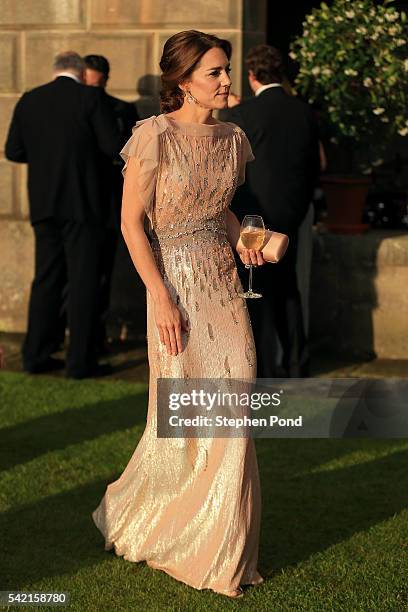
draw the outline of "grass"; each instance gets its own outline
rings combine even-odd
[[[144,610],[155,611],[262,610],[275,612],[298,611],[393,612],[408,610],[408,469],[408,440],[328,439],[256,439],[262,486],[263,508],[259,570],[266,579],[263,585],[247,590],[244,599],[233,601],[207,590],[198,591],[143,563],[132,563],[103,550],[102,536],[92,522],[91,512],[98,504],[108,483],[116,479],[126,465],[144,429],[147,405],[146,385],[122,382],[72,381],[49,377],[29,377],[22,373],[0,373],[0,517],[1,551],[0,590],[65,591],[71,595],[70,610],[81,611]]]

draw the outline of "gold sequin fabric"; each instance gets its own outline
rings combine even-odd
[[[150,374],[147,422],[143,435],[123,472],[117,480],[108,485],[104,497],[91,516],[105,539],[105,550],[113,548],[117,554],[132,562],[142,561],[197,589],[209,588],[215,591],[232,591],[242,584],[260,584],[263,580],[257,569],[261,512],[261,491],[255,446],[252,438],[157,438],[157,378],[256,379],[256,356],[252,331],[245,300],[237,295],[242,290],[226,229],[227,211],[236,187],[244,181],[246,162],[254,159],[250,146],[243,131],[233,123],[201,124],[182,123],[160,114],[138,122],[122,153],[125,162],[133,155],[141,160],[140,188],[150,223],[151,246],[158,268],[171,295],[189,326],[189,331],[183,333],[183,352],[171,357],[160,342],[151,297],[147,291],[147,333]]]

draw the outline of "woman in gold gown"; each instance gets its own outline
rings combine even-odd
[[[245,300],[237,295],[242,289],[237,272],[232,249],[237,245],[240,229],[239,222],[229,208],[234,191],[245,179],[245,164],[255,158],[245,134],[236,124],[216,121],[212,116],[213,110],[225,108],[231,81],[229,76],[230,42],[192,30],[173,35],[165,44],[160,64],[162,71],[161,114],[137,122],[132,135],[121,153],[126,162],[122,210],[122,231],[134,264],[147,288],[147,332],[150,375],[147,423],[142,437],[120,478],[108,486],[101,502],[91,516],[104,537],[106,550],[113,548],[117,554],[132,562],[142,561],[197,589],[207,588],[231,597],[243,596],[241,585],[259,584],[264,581],[257,569],[261,510],[260,482],[254,442],[251,437],[232,438],[176,439],[157,437],[157,378],[256,379],[256,358],[253,336]],[[244,263],[265,263],[260,252],[244,249],[238,253]],[[149,221],[150,244],[143,229],[145,214]]]

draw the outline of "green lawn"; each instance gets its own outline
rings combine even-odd
[[[77,381],[4,372],[0,376],[0,454],[1,554],[0,590],[47,591],[67,590],[71,596],[70,611],[162,610],[203,611],[213,610],[324,611],[408,611],[408,440],[260,439],[256,441],[262,485],[263,507],[259,570],[266,580],[263,585],[247,590],[244,599],[233,601],[207,590],[197,591],[142,563],[131,563],[104,550],[102,536],[92,522],[91,513],[100,501],[107,484],[117,478],[127,463],[144,429],[147,404],[146,385],[121,382]]]

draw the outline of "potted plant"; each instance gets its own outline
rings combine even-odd
[[[299,70],[294,82],[295,90],[319,108],[322,123],[327,131],[329,140],[344,153],[342,175],[326,175],[321,178],[328,204],[328,226],[333,231],[356,233],[363,230],[365,226],[361,225],[362,212],[370,183],[370,176],[374,168],[382,164],[385,151],[392,138],[398,134],[404,137],[408,135],[408,25],[405,13],[397,11],[392,5],[393,0],[386,0],[381,4],[368,0],[334,0],[329,6],[324,2],[307,15],[303,24],[303,33],[292,41],[290,47],[290,57],[298,63]]]

